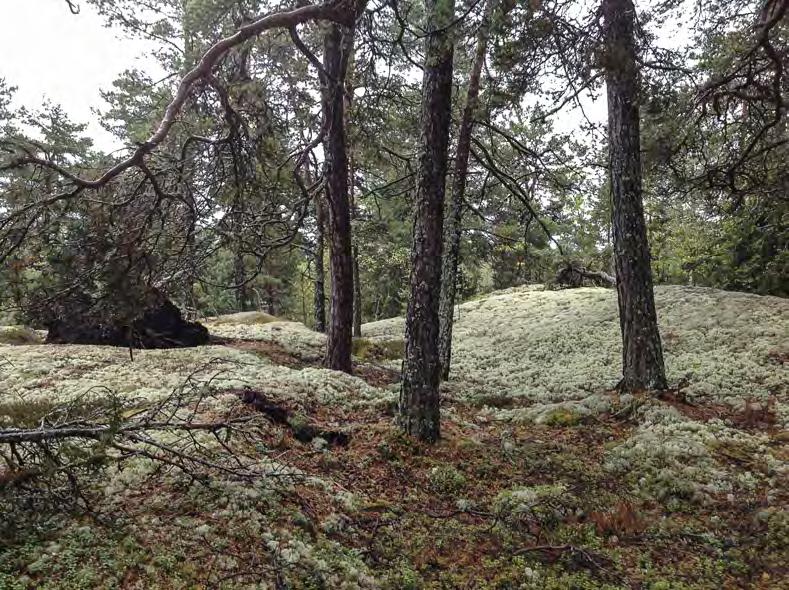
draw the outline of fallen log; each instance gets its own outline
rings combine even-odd
[[[579,264],[570,262],[558,271],[555,278],[555,282],[560,285],[573,288],[583,286],[585,280],[592,281],[595,285],[608,286],[616,286],[616,278],[609,274],[603,271],[593,271]]]

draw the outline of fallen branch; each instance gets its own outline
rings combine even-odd
[[[616,285],[616,278],[603,271],[593,271],[581,265],[570,262],[556,273],[555,282],[558,284],[573,287],[578,287],[582,286],[584,279],[592,280],[597,284],[604,284],[612,287]]]
[[[300,424],[289,416],[289,412],[284,408],[269,401],[262,393],[249,389],[245,389],[235,393],[237,393],[242,402],[251,406],[263,414],[273,423],[287,427],[292,433],[295,439],[305,443],[311,443],[316,437],[324,440],[330,445],[347,446],[350,437],[347,433],[335,430],[324,430],[314,425],[308,424]]]
[[[605,571],[604,567],[598,560],[606,559],[599,556],[593,556],[589,551],[569,544],[563,545],[541,545],[525,547],[514,552],[513,556],[523,555],[532,552],[540,552],[550,554],[554,554],[553,559],[558,559],[559,556],[565,553],[569,553],[571,557],[579,559],[579,565],[599,571]]]
[[[261,422],[259,415],[246,412],[240,414],[232,409],[218,417],[202,418],[208,400],[227,393],[213,388],[212,382],[227,369],[217,360],[208,363],[185,378],[184,383],[162,399],[140,409],[140,400],[123,398],[105,388],[92,390],[75,400],[55,406],[39,419],[36,428],[0,428],[0,490],[42,476],[43,482],[33,484],[34,490],[65,478],[76,480],[78,475],[92,475],[97,468],[135,456],[146,457],[160,464],[177,468],[197,481],[216,474],[251,482],[272,474],[270,469],[245,451],[249,447],[255,424]],[[229,443],[232,437],[249,439],[243,445],[232,448]],[[80,462],[71,461],[76,449]],[[113,449],[121,454],[107,453]]]
[[[129,423],[118,426],[102,425],[79,427],[56,427],[28,429],[8,429],[0,430],[0,444],[40,443],[72,438],[99,440],[108,436],[144,431],[205,431],[214,432],[251,421],[254,417],[248,416],[246,417],[214,422],[198,423],[193,422],[175,423],[141,423],[137,422]]]

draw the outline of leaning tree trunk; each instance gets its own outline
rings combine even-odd
[[[323,195],[319,195],[315,200],[316,216],[316,240],[314,256],[313,260],[315,277],[314,284],[314,327],[317,332],[326,333],[325,296],[324,244],[325,219],[323,200]]]
[[[625,390],[664,389],[666,385],[662,348],[655,309],[649,249],[643,211],[638,96],[638,75],[634,37],[635,8],[632,0],[602,0],[606,35],[606,78],[608,105],[608,125],[613,211],[614,249],[621,332],[623,341],[623,375],[622,386]]]
[[[324,145],[326,166],[327,200],[329,208],[331,288],[331,308],[325,364],[327,368],[352,373],[353,265],[351,234],[351,218],[348,185],[348,164],[344,118],[344,82],[353,39],[353,30],[336,24],[330,24],[324,38],[324,67],[327,78],[322,83],[323,109],[328,129]]]
[[[466,185],[472,133],[482,70],[487,48],[491,16],[495,6],[495,0],[488,0],[478,35],[476,52],[468,85],[466,101],[459,129],[453,180],[451,207],[444,231],[444,238],[446,251],[444,256],[441,282],[439,351],[441,367],[441,378],[445,380],[449,378],[451,358],[451,349],[461,232],[462,228],[462,214]]]
[[[426,442],[434,442],[440,435],[438,390],[440,373],[438,343],[439,320],[438,316],[441,281],[442,235],[444,200],[451,110],[453,59],[453,39],[450,29],[454,14],[454,0],[425,0],[428,32],[426,39],[423,84],[421,152],[417,179],[411,260],[410,295],[406,318],[406,345],[399,413],[399,425],[408,433]]]

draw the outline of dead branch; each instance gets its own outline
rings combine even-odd
[[[78,482],[87,477],[94,477],[97,469],[136,457],[146,458],[166,469],[176,469],[197,482],[218,476],[245,481],[254,481],[270,476],[299,477],[282,468],[282,472],[248,453],[262,416],[238,411],[242,405],[231,407],[215,420],[201,420],[209,401],[229,392],[214,389],[213,381],[227,370],[224,362],[218,360],[204,365],[185,378],[184,382],[161,400],[140,408],[141,400],[120,398],[106,388],[98,388],[74,401],[58,405],[41,417],[37,428],[20,428],[0,429],[0,458],[5,464],[0,469],[0,492],[12,490],[18,500],[42,495],[49,489],[63,489],[63,482]],[[231,445],[231,439],[241,442]]]
[[[572,558],[577,560],[578,564],[589,569],[600,571],[606,571],[602,561],[604,557],[592,554],[588,550],[569,544],[563,545],[540,545],[521,548],[513,553],[514,556],[522,555],[534,552],[539,552],[544,554],[554,561],[563,554],[568,553]]]
[[[569,262],[558,271],[555,278],[555,282],[560,285],[564,285],[572,287],[581,287],[585,278],[597,284],[607,285],[612,287],[616,285],[616,278],[613,276],[603,271],[597,271],[591,270],[582,265],[571,262]]]
[[[324,440],[330,445],[347,446],[350,436],[345,432],[333,430],[325,430],[315,425],[307,424],[294,424],[287,409],[268,400],[263,393],[247,389],[236,392],[243,403],[249,405],[267,417],[272,423],[287,427],[296,439],[304,443],[311,443],[316,437]]]
[[[132,422],[119,426],[102,425],[81,427],[58,427],[27,429],[8,429],[0,430],[0,444],[38,443],[65,439],[70,438],[100,440],[105,437],[115,435],[121,436],[139,431],[202,431],[213,432],[250,422],[255,416],[246,417],[212,422],[158,423],[144,423]]]

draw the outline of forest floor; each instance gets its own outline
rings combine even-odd
[[[430,447],[400,435],[394,422],[402,341],[402,318],[367,324],[355,346],[355,377],[319,368],[325,338],[299,325],[252,312],[207,321],[217,344],[192,349],[137,351],[132,363],[127,350],[104,347],[37,344],[33,333],[0,329],[0,372],[0,429],[35,424],[55,406],[110,392],[145,409],[186,384],[212,390],[196,412],[201,420],[254,416],[229,439],[201,445],[213,459],[261,467],[268,475],[249,482],[215,473],[196,479],[140,456],[106,464],[82,484],[89,510],[16,502],[9,475],[0,467],[0,512],[4,512],[0,545],[0,588],[123,588],[654,589],[789,588],[789,341],[789,300],[668,285],[655,290],[671,389],[661,396],[617,394],[620,350],[615,292],[603,289],[544,290],[530,286],[501,292],[459,305],[455,334],[453,376],[442,388],[442,439]],[[276,421],[238,398],[263,400],[287,419]]]

